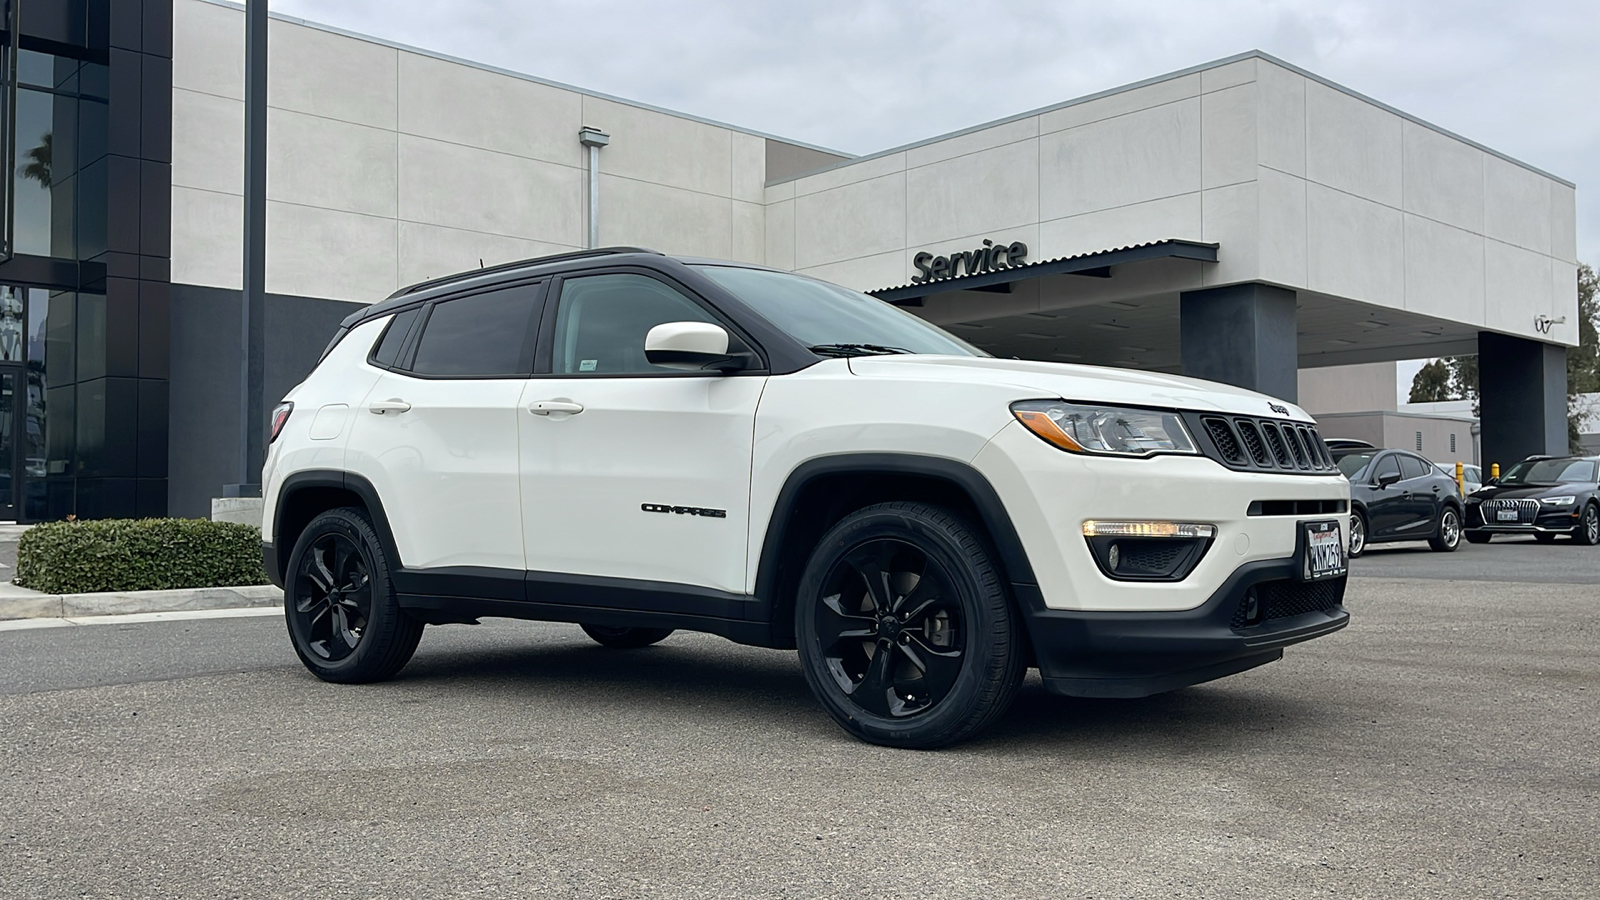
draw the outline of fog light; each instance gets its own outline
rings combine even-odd
[[[1166,521],[1108,521],[1086,520],[1081,527],[1085,537],[1189,538],[1194,539],[1212,539],[1216,533],[1216,527],[1210,524],[1170,522]]]
[[[1120,549],[1116,543],[1112,543],[1109,547],[1107,555],[1107,559],[1108,567],[1115,572],[1120,561]]]

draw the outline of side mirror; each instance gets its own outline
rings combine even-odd
[[[1386,472],[1378,476],[1377,483],[1378,487],[1382,488],[1386,488],[1400,481],[1402,475],[1398,472]]]
[[[750,359],[748,353],[730,352],[730,334],[719,325],[702,322],[684,321],[664,323],[653,327],[646,336],[644,349],[647,361],[653,365],[684,371],[734,371],[748,367]]]

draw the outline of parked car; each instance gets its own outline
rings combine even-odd
[[[350,315],[314,370],[273,413],[264,473],[264,566],[286,593],[285,615],[292,646],[309,671],[328,682],[363,683],[391,677],[410,659],[425,626],[502,616],[577,623],[602,646],[638,649],[687,628],[762,647],[795,649],[818,703],[846,730],[864,740],[900,747],[939,747],[978,733],[1003,712],[1031,666],[1051,691],[1074,696],[1138,697],[1233,674],[1280,658],[1285,647],[1346,626],[1344,541],[1349,490],[1304,410],[1243,389],[1164,374],[993,358],[917,317],[869,296],[789,272],[619,248],[529,260],[416,285]]]
[[[1481,467],[1471,464],[1462,464],[1463,496],[1469,495],[1482,486]],[[1455,463],[1435,463],[1436,467],[1453,481],[1455,477]]]
[[[1333,451],[1337,464],[1350,480],[1352,505],[1349,550],[1350,557],[1360,557],[1371,543],[1426,540],[1435,551],[1454,552],[1462,536],[1463,506],[1453,476],[1446,476],[1430,461],[1404,450],[1347,448]]]
[[[1600,457],[1569,457],[1533,457],[1518,463],[1468,497],[1466,505],[1466,538],[1473,543],[1488,543],[1496,533],[1533,534],[1537,540],[1548,543],[1564,533],[1583,545],[1600,545]]]

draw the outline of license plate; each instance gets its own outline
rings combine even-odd
[[[1499,509],[1496,514],[1497,516],[1497,521],[1504,522],[1516,522],[1519,517],[1517,509]]]
[[[1303,523],[1302,557],[1300,567],[1300,576],[1303,581],[1315,581],[1344,576],[1347,570],[1346,549],[1339,523],[1335,521]]]

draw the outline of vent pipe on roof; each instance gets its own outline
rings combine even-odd
[[[580,144],[588,149],[588,215],[587,248],[592,249],[599,246],[598,220],[599,206],[599,149],[609,144],[610,136],[596,128],[585,126],[579,132]]]

